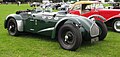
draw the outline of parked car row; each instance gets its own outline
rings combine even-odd
[[[58,10],[60,8],[68,8],[70,5],[70,3],[42,3],[44,4],[37,2],[32,2],[34,3],[30,3],[30,7],[34,7],[32,6],[37,7],[41,6],[42,8],[42,6],[49,7],[54,8],[52,9]]]
[[[101,5],[103,4],[97,1],[79,1],[81,2],[76,2],[73,7],[69,10],[69,13],[72,14],[83,16],[87,17],[87,18],[96,20],[100,21],[105,22],[106,25],[111,27],[115,30],[113,31],[120,32],[120,10],[116,9],[105,9],[103,5]],[[101,17],[98,17],[99,16]]]
[[[107,2],[105,3],[104,3],[108,9],[120,9],[120,2]]]

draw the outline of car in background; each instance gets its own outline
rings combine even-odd
[[[53,9],[58,10],[59,7],[61,7],[61,3],[54,3],[52,6]]]
[[[72,4],[68,3],[62,3],[60,8],[59,6],[59,10],[67,10],[70,6]]]
[[[33,7],[38,6],[36,7],[40,6],[40,3],[39,2],[34,2],[30,4],[30,7]]]
[[[53,1],[46,0],[42,0],[42,3],[49,3]]]
[[[39,8],[38,8],[31,10],[17,11],[16,14],[11,14],[7,16],[5,21],[4,26],[8,31],[9,34],[13,36],[15,36],[19,34],[21,32],[37,33],[38,34],[49,36],[54,39],[57,38],[60,45],[63,49],[70,50],[74,50],[78,49],[81,44],[83,41],[84,40],[88,40],[92,42],[98,41],[99,39],[102,40],[98,37],[103,35],[100,35],[100,32],[102,27],[98,27],[98,25],[93,21],[85,17],[81,16],[79,16],[67,13],[63,11],[56,12],[52,12],[52,8],[51,10],[49,6],[48,8],[43,8],[45,9]],[[104,39],[103,37],[102,41]]]
[[[84,16],[90,19],[101,22],[105,22],[106,25],[113,28],[114,31],[119,32],[120,32],[120,10],[116,9],[108,9],[104,8],[103,4],[101,2],[95,1],[79,1],[78,3],[77,1],[71,9],[69,9],[69,13],[72,14],[81,15],[79,16]]]
[[[107,7],[105,8],[112,9],[120,9],[120,2],[107,2],[103,4]]]

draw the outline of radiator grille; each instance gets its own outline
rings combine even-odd
[[[90,33],[91,37],[94,37],[99,35],[99,26],[98,28],[97,24],[94,23],[91,27],[90,29]]]

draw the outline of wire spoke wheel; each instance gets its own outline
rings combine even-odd
[[[82,42],[82,36],[79,30],[79,28],[72,24],[68,24],[70,23],[66,24],[65,24],[59,29],[58,34],[58,39],[60,46],[64,49],[68,50],[72,50],[72,51],[77,49],[77,47],[78,49]]]
[[[73,33],[70,31],[66,31],[68,32],[63,33],[63,35],[61,35],[63,39],[62,39],[64,43],[68,45],[72,45],[73,44],[75,40],[74,37],[75,37]],[[64,36],[64,34],[65,34],[65,35]]]
[[[14,25],[13,21],[10,21],[9,27],[9,31],[12,33],[14,33],[16,28],[15,27],[15,23]]]
[[[8,20],[7,27],[9,34],[13,36],[18,35],[17,25],[16,21],[12,18],[11,18]]]
[[[120,32],[120,19],[118,22],[118,20],[114,22],[114,29],[118,32]]]

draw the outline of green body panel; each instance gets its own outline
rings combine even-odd
[[[52,27],[54,27],[55,23],[51,22],[46,22],[42,20],[34,19],[27,19],[26,21],[25,19],[24,27],[24,31],[35,33],[39,33],[41,32],[37,32],[40,30]],[[34,29],[35,30],[30,30],[30,29]],[[31,20],[33,21],[30,21]]]
[[[58,25],[59,27],[59,23],[60,25],[62,21],[66,21],[64,23],[77,23],[75,24],[82,26],[80,28],[80,32],[84,34],[82,35],[87,35],[85,36],[89,35],[91,26],[94,22],[90,20],[85,18],[86,17],[66,17],[60,20],[56,23],[54,31],[53,30],[52,38],[56,38],[55,37],[57,30],[56,29]],[[68,21],[69,22],[67,22],[67,21]],[[71,22],[71,21],[72,21],[73,22]]]
[[[79,16],[68,14],[70,15],[65,14],[67,15],[55,15],[57,16],[53,17],[54,14],[47,14],[39,13],[35,13],[29,14],[25,13],[23,14],[12,14],[7,17],[7,19],[10,17],[12,17],[16,19],[17,20],[22,20],[23,22],[23,31],[27,32],[36,33],[43,34],[44,35],[51,36],[51,38],[55,38],[57,31],[57,26],[58,28],[59,24],[64,23],[76,23],[77,25],[81,25],[80,32],[83,32],[81,33],[86,35],[89,34],[90,28],[91,26],[94,22],[87,19],[87,18]],[[57,19],[54,18],[58,17],[57,18]]]
[[[34,21],[29,21],[32,20],[31,18],[29,19],[24,20],[24,31],[29,32],[35,32],[31,30],[29,29],[34,29]]]

